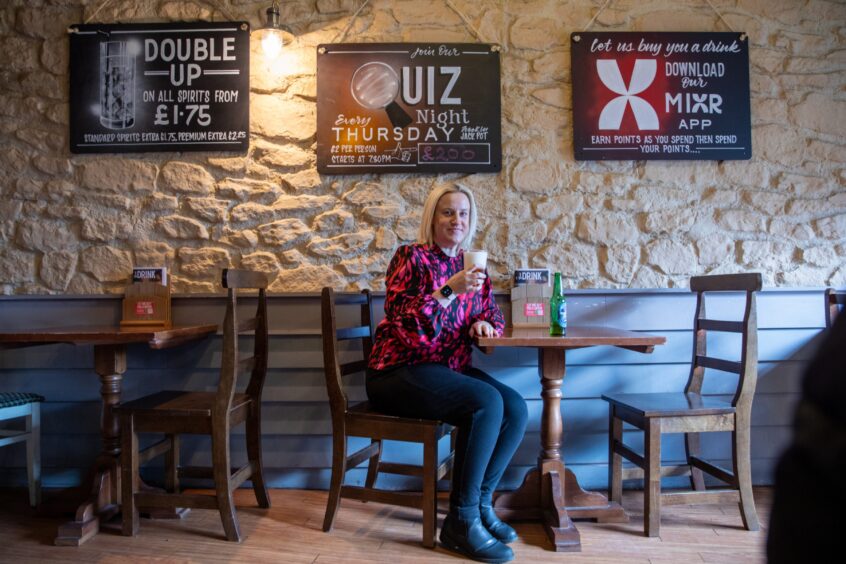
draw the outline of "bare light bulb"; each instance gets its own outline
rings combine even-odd
[[[282,49],[283,43],[282,39],[275,30],[265,30],[264,35],[261,41],[263,51],[266,58],[272,60],[277,58]]]

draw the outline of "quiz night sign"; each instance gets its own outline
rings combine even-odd
[[[411,172],[437,173],[444,172],[498,172],[501,168],[501,144],[500,59],[498,46],[489,44],[437,43],[387,43],[383,44],[329,44],[317,46],[317,171],[323,174],[345,174]]]
[[[748,41],[745,35],[737,33],[627,32],[592,32],[571,34],[574,145],[575,159],[580,160],[734,160],[751,158],[751,134]]]
[[[182,22],[165,24],[75,25],[70,30],[70,146],[71,153],[100,153],[174,151],[247,151],[249,138],[249,25],[245,22]]]

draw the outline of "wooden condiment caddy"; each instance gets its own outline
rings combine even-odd
[[[171,287],[169,276],[165,285],[156,280],[147,280],[131,283],[127,286],[123,301],[123,311],[121,327],[155,327],[168,328],[172,327],[171,314]]]

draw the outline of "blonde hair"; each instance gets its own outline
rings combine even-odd
[[[470,209],[468,227],[468,231],[461,243],[460,248],[465,249],[469,248],[476,231],[477,223],[477,210],[474,197],[471,191],[466,187],[456,184],[444,184],[433,188],[427,198],[423,208],[420,227],[418,233],[418,243],[430,245],[434,244],[433,231],[433,222],[436,209],[438,202],[444,195],[454,193],[460,193],[465,195],[469,199]]]

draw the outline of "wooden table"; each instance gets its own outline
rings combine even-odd
[[[118,514],[120,507],[120,433],[119,422],[112,409],[120,403],[122,378],[126,368],[126,345],[130,343],[147,343],[151,349],[164,349],[211,335],[217,331],[217,325],[186,325],[173,327],[169,329],[100,327],[71,327],[51,328],[12,333],[6,332],[0,333],[0,349],[59,343],[78,345],[93,345],[94,357],[94,369],[100,378],[102,403],[101,428],[103,447],[92,469],[90,481],[83,482],[83,490],[86,483],[90,483],[90,493],[76,511],[74,520],[60,526],[54,544],[79,546],[98,533],[101,524]]]
[[[643,353],[651,353],[655,345],[666,342],[664,337],[605,327],[568,327],[566,336],[550,336],[547,328],[522,328],[506,329],[501,337],[477,337],[476,343],[486,354],[498,347],[532,347],[538,349],[542,401],[541,444],[537,467],[529,471],[519,489],[499,496],[495,503],[496,511],[505,519],[541,519],[556,551],[581,551],[580,536],[571,518],[595,518],[602,522],[626,522],[628,518],[619,503],[611,502],[602,494],[583,490],[573,472],[566,468],[561,452],[563,426],[560,405],[562,394],[561,387],[566,368],[566,350],[603,345],[615,346]]]

